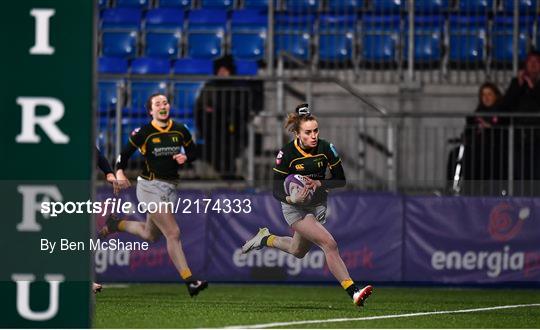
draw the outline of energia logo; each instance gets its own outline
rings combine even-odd
[[[525,220],[530,217],[530,209],[527,207],[520,208],[518,214],[516,214],[516,208],[508,203],[501,203],[493,208],[490,214],[489,220],[488,231],[493,239],[500,242],[506,242],[515,237],[520,232]]]

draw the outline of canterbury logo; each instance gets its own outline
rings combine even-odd
[[[305,166],[301,164],[297,164],[296,166],[295,164],[295,169],[298,170],[302,170],[306,169],[303,167]]]
[[[154,143],[161,143],[161,142],[160,138],[153,138],[152,141]]]

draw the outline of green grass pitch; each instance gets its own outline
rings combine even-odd
[[[185,328],[242,326],[257,325],[267,327],[269,323],[311,320],[309,324],[288,324],[271,327],[292,328],[540,328],[540,289],[486,289],[413,287],[409,288],[377,287],[364,308],[357,308],[339,286],[248,285],[212,284],[196,298],[190,298],[184,285],[162,284],[134,284],[124,288],[106,287],[96,297],[94,327],[101,328]],[[529,304],[538,305],[504,309],[473,311],[448,314],[431,314],[437,311],[452,311]],[[423,313],[427,314],[390,318],[390,315]],[[381,316],[379,319],[348,320],[348,319]],[[346,319],[341,322],[328,322],[327,319]]]

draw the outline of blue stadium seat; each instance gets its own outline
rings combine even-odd
[[[129,85],[130,85],[130,95],[131,95],[129,104],[131,109],[136,110],[145,108],[145,103],[149,96],[154,93],[159,92],[163,93],[167,95],[167,85],[166,81],[131,81]]]
[[[148,8],[150,0],[116,0],[116,7],[130,7],[135,8],[144,9]]]
[[[174,8],[157,8],[148,11],[146,15],[146,31],[171,30],[183,30],[184,18],[184,12],[182,9]]]
[[[521,16],[520,21],[518,35],[518,44],[514,46],[513,39],[513,16],[497,16],[494,20],[494,25],[492,33],[492,58],[494,63],[511,63],[513,58],[513,54],[516,48],[518,49],[518,58],[521,62],[526,57],[528,41],[532,31],[532,22],[535,17],[525,16]]]
[[[235,60],[236,74],[239,75],[246,75],[250,76],[257,75],[258,71],[258,65],[256,61],[244,60]]]
[[[519,2],[519,13],[522,15],[535,15],[537,12],[537,0],[518,0]],[[502,0],[502,3],[503,11],[507,13],[513,13],[514,11],[514,0]]]
[[[247,9],[259,9],[266,10],[268,7],[268,0],[244,0],[244,8]],[[276,5],[273,7],[276,8]],[[275,5],[276,3],[276,1],[275,0]]]
[[[444,16],[432,15],[434,16],[415,16],[414,27],[414,61],[418,64],[439,62],[442,58],[442,38],[444,22]],[[405,32],[403,56],[403,59],[406,59],[408,55],[408,34]],[[405,31],[408,31],[408,20],[405,27]]]
[[[434,14],[441,13],[449,9],[449,0],[415,0],[414,7],[415,13],[419,13]]]
[[[131,65],[131,70],[132,74],[169,74],[171,66],[170,67],[170,62],[168,59],[158,58],[139,57],[134,60]]]
[[[135,57],[137,50],[137,31],[125,32],[116,32],[110,31],[108,32],[103,32],[102,37],[102,55],[110,57],[119,57],[129,59]]]
[[[174,64],[173,69],[174,74],[183,75],[213,75],[214,71],[213,66],[213,61],[206,59],[193,59],[186,58],[182,59],[178,59]]]
[[[494,0],[460,0],[458,3],[458,8],[461,13],[481,14],[492,11],[494,8]]]
[[[341,61],[352,60],[352,56],[354,55],[354,50],[353,48],[355,36],[355,27],[356,19],[355,15],[330,15],[326,14],[320,16],[319,37],[319,47],[318,52],[320,60],[325,61]]]
[[[311,44],[310,40],[314,30],[313,26],[314,20],[314,15],[292,15],[290,13],[276,14],[276,21],[274,49],[277,56],[282,50],[302,60],[307,60],[311,58]]]
[[[187,9],[191,8],[192,4],[192,0],[158,0],[157,5],[157,7],[162,8],[176,8]]]
[[[361,57],[362,61],[372,63],[395,63],[397,59],[397,47],[399,42],[400,30],[400,16],[389,16],[365,15],[362,21],[362,46]]]
[[[487,16],[473,16],[451,15],[449,21],[449,61],[453,63],[483,63],[485,60],[485,54],[487,35],[487,28],[488,20]]]
[[[223,9],[228,10],[232,9],[233,5],[233,0],[201,0],[201,6],[202,8],[206,8]]]
[[[221,57],[223,53],[223,45],[224,35],[222,31],[218,31],[214,32],[205,33],[199,32],[192,32],[188,33],[187,56],[191,58],[208,59],[215,59]]]
[[[188,32],[196,31],[221,30],[225,30],[227,22],[227,13],[225,10],[215,9],[201,9],[197,10],[193,10],[189,13],[188,18]]]
[[[124,74],[128,72],[128,61],[124,59],[115,57],[100,57],[98,60],[98,72],[106,74]]]
[[[255,61],[264,59],[265,55],[266,32],[253,33],[249,32],[233,32],[231,36],[231,53],[235,59],[249,60],[253,60]]]
[[[268,20],[267,13],[259,9],[245,9],[243,10],[236,10],[232,12],[231,19],[231,27],[233,31],[266,31],[267,29]]]
[[[122,84],[122,80],[117,80],[113,81],[98,81],[98,98],[99,102],[98,105],[100,113],[106,113],[115,110],[118,102],[119,98],[117,94],[119,85]]]
[[[318,0],[285,0],[285,2],[286,10],[290,12],[298,12],[307,13],[305,12],[313,13],[317,11],[320,7],[320,3],[322,3],[322,1]]]
[[[327,7],[330,12],[338,12],[353,13],[358,10],[364,9],[365,5],[366,5],[367,1],[363,0],[327,0]]]
[[[405,8],[405,0],[375,0],[377,1],[372,1],[372,4],[370,9],[374,11],[379,13],[398,14],[401,10]]]
[[[142,12],[138,9],[134,8],[112,8],[103,10],[101,17],[101,29],[127,29],[131,30],[135,29],[137,30],[140,28],[142,16]]]
[[[148,32],[145,36],[145,56],[150,57],[168,58],[171,59],[179,57],[180,51],[181,32]]]
[[[173,102],[172,106],[175,110],[174,116],[182,117],[192,117],[198,96],[204,84],[203,82],[177,82],[173,84]]]

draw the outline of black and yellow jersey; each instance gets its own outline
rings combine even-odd
[[[167,127],[160,127],[153,122],[151,122],[136,129],[132,132],[129,138],[129,142],[122,151],[117,162],[117,169],[125,169],[127,165],[127,160],[138,148],[145,159],[145,163],[141,177],[150,180],[156,179],[171,180],[179,179],[178,170],[180,166],[172,156],[181,153],[186,153],[188,163],[195,159],[196,149],[194,142],[189,131],[185,125],[169,120]]]
[[[322,184],[316,191],[310,202],[305,205],[309,206],[322,204],[326,202],[328,189],[343,186],[345,185],[345,178],[341,163],[341,159],[333,145],[325,140],[319,139],[316,147],[308,150],[302,149],[297,138],[283,147],[276,156],[274,169],[274,196],[282,202],[286,202],[283,182],[287,175],[294,174],[299,174],[315,180],[320,180]],[[332,175],[330,179],[326,179],[326,174],[328,168]]]

